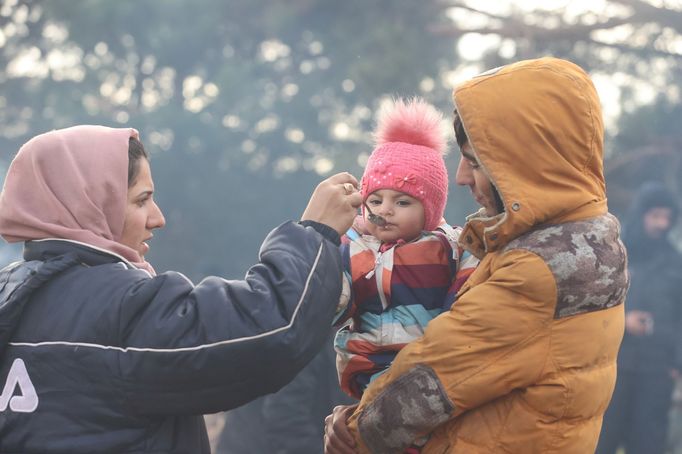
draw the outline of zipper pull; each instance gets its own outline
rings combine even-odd
[[[381,261],[381,257],[383,253],[379,252],[375,260],[375,265],[374,269],[370,270],[365,276],[365,279],[371,279],[374,275],[376,271],[376,270],[379,266]]]

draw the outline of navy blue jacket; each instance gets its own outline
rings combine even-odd
[[[123,262],[120,257],[88,246],[62,240],[27,241],[23,260],[0,271],[0,390],[0,453],[209,453],[209,446],[202,414],[231,409],[284,386],[301,370],[324,344],[340,294],[342,267],[336,244],[338,236],[326,226],[288,222],[272,231],[261,246],[258,263],[249,269],[244,281],[230,281],[210,276],[195,286],[180,273],[168,272],[154,277]]]

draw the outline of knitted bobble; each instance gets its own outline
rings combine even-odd
[[[445,152],[447,141],[442,126],[443,118],[441,113],[422,99],[416,98],[406,102],[402,99],[398,99],[393,103],[388,103],[380,110],[375,135],[376,147],[391,142],[400,142],[427,147],[435,150],[442,154]]]

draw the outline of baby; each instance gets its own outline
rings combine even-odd
[[[461,229],[449,226],[443,219],[448,187],[448,178],[443,158],[446,142],[441,125],[443,116],[433,107],[422,100],[407,101],[397,100],[380,112],[375,137],[377,144],[366,165],[360,189],[363,200],[363,225],[351,229],[342,240],[341,251],[345,266],[346,288],[335,323],[337,327],[345,323],[336,336],[337,366],[342,390],[359,399],[368,384],[387,369],[395,356],[407,343],[421,336],[430,320],[450,308],[459,289],[478,263],[474,257],[457,247],[457,238]]]

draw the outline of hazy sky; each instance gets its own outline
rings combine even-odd
[[[667,63],[662,58],[654,64],[654,70],[647,79],[643,80],[622,72],[591,72],[592,77],[602,102],[606,125],[612,132],[616,127],[616,122],[623,109],[632,109],[638,106],[652,102],[659,93],[665,92],[669,99],[681,99],[678,88],[667,82]],[[560,11],[564,20],[569,23],[576,21],[581,14],[592,13],[593,20],[602,20],[612,16],[628,15],[628,10],[623,7],[604,0],[500,0],[483,2],[467,1],[468,5],[479,10],[502,15],[507,14],[514,10],[521,10],[529,13],[524,19],[533,24],[534,18],[531,12],[535,10]],[[514,58],[516,43],[511,39],[502,39],[498,35],[470,33],[459,39],[457,50],[465,62],[448,76],[448,83],[453,85],[489,68],[482,68],[479,62],[482,55],[487,49],[498,48],[501,56],[508,58]],[[463,28],[473,29],[491,24],[488,17],[460,9],[452,9],[450,17]],[[631,40],[635,37],[633,26],[626,24],[607,31],[601,31],[594,37],[604,42],[621,42],[628,39],[630,44],[638,45]],[[651,4],[676,9],[682,9],[682,0],[665,1],[661,0],[649,0]],[[682,55],[682,37],[675,37],[668,40],[667,48]],[[618,59],[618,54],[612,49],[603,47],[601,57],[605,61]],[[625,101],[620,98],[621,90],[624,85],[634,89],[634,97]]]

